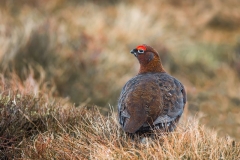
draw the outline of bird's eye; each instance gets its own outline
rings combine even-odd
[[[140,49],[139,48],[138,53],[142,54],[143,52],[144,54],[144,50]]]

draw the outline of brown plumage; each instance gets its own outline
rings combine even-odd
[[[118,103],[119,122],[125,132],[132,133],[143,133],[151,131],[154,129],[158,129],[161,131],[172,131],[176,128],[175,124],[177,123],[183,112],[186,101],[186,93],[184,87],[178,80],[166,73],[162,65],[159,55],[156,50],[151,47],[147,45],[143,44],[132,50],[131,53],[135,55],[138,60],[140,64],[140,69],[138,75],[129,80],[125,85],[122,90]]]

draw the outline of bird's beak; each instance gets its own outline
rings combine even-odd
[[[138,56],[137,51],[137,49],[134,49],[130,51],[131,54],[135,54],[134,55],[136,58]]]

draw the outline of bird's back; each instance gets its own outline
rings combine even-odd
[[[182,114],[186,100],[186,94],[183,86],[178,80],[171,76],[166,73],[146,73],[144,74],[140,74],[131,79],[127,82],[123,88],[118,102],[119,120],[121,127],[122,125],[123,130],[130,133],[134,133],[142,129],[147,128],[153,128],[158,125],[169,124],[177,120]]]

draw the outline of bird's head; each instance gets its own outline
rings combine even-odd
[[[163,68],[160,57],[157,51],[151,47],[145,44],[142,44],[131,50],[131,52],[138,60],[140,64],[140,67],[139,74],[143,73],[152,72],[165,72],[165,70]]]

